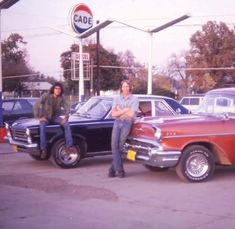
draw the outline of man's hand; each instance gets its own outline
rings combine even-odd
[[[61,124],[63,124],[67,122],[69,120],[64,116],[60,116],[60,120]]]
[[[130,119],[130,120],[134,117],[135,113],[129,108],[128,107],[126,111],[125,109],[125,112],[119,117],[122,119]]]
[[[37,119],[41,122],[43,121],[47,121],[47,119],[45,117],[41,117]]]

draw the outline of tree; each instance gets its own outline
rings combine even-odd
[[[168,75],[172,82],[172,89],[177,92],[180,97],[185,95],[193,93],[193,87],[192,89],[193,84],[191,76],[188,73],[187,75],[186,67],[187,69],[186,61],[185,56],[186,58],[186,53],[184,52],[183,51],[180,55],[172,54],[169,60],[168,67],[168,71],[167,75]]]
[[[118,54],[117,56],[113,51],[107,50],[101,45],[99,46],[100,68],[100,73],[101,81],[100,79],[101,86],[101,90],[109,90],[113,89],[115,90],[119,88],[120,82],[124,77],[120,68],[115,68],[115,66],[120,66],[120,62],[118,58]],[[64,76],[68,88],[71,92],[71,90],[78,91],[78,84],[74,84],[74,83],[71,79],[71,53],[74,52],[79,52],[79,46],[75,44],[73,44],[68,51],[62,53],[61,56],[61,65],[64,70]],[[96,44],[95,44],[89,43],[91,44],[84,45],[83,48],[83,52],[88,52],[93,60],[94,65],[96,65],[97,61],[96,52]],[[94,67],[93,71],[94,87],[94,88],[96,92],[97,84],[97,74]],[[87,85],[86,83],[85,88],[89,87],[88,83]]]
[[[5,78],[8,76],[12,76],[23,75],[28,74],[32,72],[29,67],[27,61],[27,55],[25,47],[26,43],[21,35],[20,35],[16,33],[10,35],[7,39],[2,42],[2,61],[3,83],[3,91],[14,91],[21,95],[21,92],[24,90],[25,86],[23,84],[22,80],[19,78]]]
[[[191,47],[186,57],[186,61],[187,67],[194,68],[220,68],[235,67],[235,34],[233,29],[229,29],[227,25],[222,22],[218,25],[216,22],[208,21],[207,24],[202,26],[202,31],[198,31],[190,38]],[[218,69],[213,69],[205,71],[189,71],[188,73],[192,78],[195,83],[195,89],[199,90],[204,92],[214,87],[219,87],[223,85],[226,81],[228,79],[234,83],[235,81],[235,71],[227,71],[224,69],[216,70]],[[210,83],[209,85],[205,80],[205,73]]]
[[[123,67],[122,72],[124,76],[124,78],[131,80],[133,80],[137,77],[138,77],[141,72],[141,70],[143,67],[141,64],[135,61],[135,57],[131,51],[129,50],[128,50],[123,53],[121,51],[118,55],[119,59],[120,62],[122,67]]]

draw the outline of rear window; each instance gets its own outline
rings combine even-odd
[[[196,97],[189,97],[187,98],[182,98],[182,101],[181,99],[180,104],[185,105],[199,105],[200,103],[200,99],[202,98]]]
[[[190,105],[199,105],[199,98],[191,98],[190,101]]]
[[[190,101],[189,98],[183,98],[180,103],[183,105],[189,105],[190,104],[189,101]]]

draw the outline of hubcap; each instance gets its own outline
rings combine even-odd
[[[78,161],[80,156],[79,153],[74,154],[70,154],[66,153],[65,148],[63,147],[61,147],[58,153],[58,157],[60,161],[64,164],[72,164],[77,161]]]
[[[186,163],[186,169],[189,174],[193,177],[200,177],[202,176],[208,171],[209,167],[208,161],[205,155],[204,155],[200,153],[196,153],[192,155],[188,158],[188,159]]]

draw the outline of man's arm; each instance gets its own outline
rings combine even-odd
[[[43,113],[42,115],[42,107],[45,102],[45,99],[46,95],[44,95],[40,98],[39,98],[33,106],[33,110],[34,118],[40,121],[45,121],[47,120],[44,115]]]
[[[65,118],[68,120],[70,112],[70,103],[64,96],[63,98],[63,106],[65,114]]]
[[[133,119],[137,113],[139,108],[139,102],[137,97],[134,97],[134,99],[130,107],[128,108],[127,109],[120,118],[127,119]]]
[[[112,117],[115,118],[119,118],[127,112],[128,112],[129,108],[123,108],[123,109],[118,106],[117,106],[113,108],[112,113]]]

